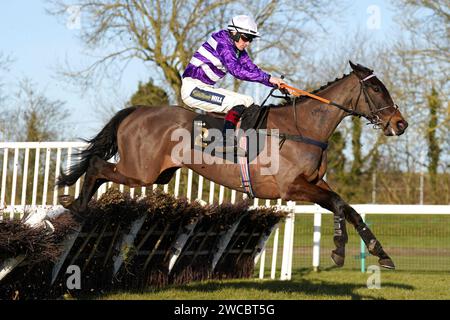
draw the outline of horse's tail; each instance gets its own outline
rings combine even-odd
[[[57,181],[57,187],[69,186],[73,185],[86,171],[89,165],[90,159],[94,156],[98,156],[104,160],[108,160],[118,153],[117,136],[117,131],[120,124],[124,119],[138,108],[137,106],[133,106],[119,111],[114,116],[97,135],[92,140],[84,140],[89,143],[88,147],[77,154],[79,157],[79,161],[75,163],[69,168],[67,173],[64,173],[62,169]]]

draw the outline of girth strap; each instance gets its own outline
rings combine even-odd
[[[274,134],[267,132],[261,131],[257,131],[260,133],[264,133],[269,136],[274,136],[279,138],[280,140],[280,149],[286,140],[291,140],[296,142],[300,142],[317,146],[318,147],[325,151],[328,147],[328,143],[326,143],[319,141],[306,137],[298,135],[293,135],[281,133],[282,134]]]

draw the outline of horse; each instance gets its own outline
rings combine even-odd
[[[288,101],[282,106],[268,108],[266,123],[267,129],[279,129],[284,135],[282,147],[277,145],[281,135],[275,141],[267,136],[265,149],[276,143],[279,151],[279,166],[274,171],[255,161],[250,162],[249,167],[255,196],[264,199],[278,199],[316,203],[334,213],[334,243],[336,248],[331,251],[331,258],[338,267],[344,266],[345,248],[348,239],[346,221],[352,224],[372,255],[377,256],[379,264],[384,268],[395,269],[395,265],[378,240],[356,211],[331,189],[324,178],[327,168],[327,151],[324,147],[340,122],[347,116],[362,116],[388,136],[398,136],[404,133],[408,125],[385,86],[375,75],[371,69],[349,61],[352,71],[312,92],[322,97],[334,101],[337,106],[347,106],[339,108],[308,98]],[[69,195],[60,195],[60,203],[75,214],[87,211],[88,202],[102,184],[109,181],[134,187],[168,183],[178,168],[186,167],[214,182],[238,191],[244,191],[240,178],[239,164],[229,161],[218,164],[214,162],[193,163],[182,159],[191,158],[197,151],[191,147],[190,141],[183,142],[184,154],[180,159],[173,159],[172,150],[181,143],[172,139],[173,132],[180,129],[191,132],[193,120],[198,114],[185,108],[174,106],[132,106],[119,111],[89,143],[87,148],[80,152],[80,157],[65,173],[62,169],[57,181],[58,188],[72,185],[85,173],[85,177],[79,197],[75,200]],[[106,161],[117,155],[120,160],[114,164]],[[263,175],[261,169],[267,169]]]

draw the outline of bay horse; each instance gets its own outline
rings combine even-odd
[[[240,178],[239,164],[226,161],[220,165],[215,163],[192,163],[173,159],[170,152],[179,142],[170,138],[175,129],[184,129],[191,132],[193,119],[199,114],[180,107],[157,107],[135,106],[120,110],[94,138],[90,140],[87,148],[80,153],[81,157],[66,173],[62,171],[56,184],[60,187],[72,185],[85,173],[84,182],[79,197],[75,200],[66,194],[60,197],[61,204],[76,214],[86,211],[89,201],[101,184],[110,181],[132,187],[146,186],[168,183],[178,168],[186,167],[212,181],[238,191],[243,191]],[[383,131],[386,136],[397,136],[403,134],[408,125],[382,82],[374,75],[373,71],[361,65],[356,65],[349,61],[352,71],[348,74],[318,89],[313,93],[347,107],[342,109],[307,98],[296,101],[288,101],[284,106],[270,108],[267,117],[267,130],[276,128],[288,136],[302,136],[322,144],[326,143],[344,117],[351,115],[361,115]],[[358,232],[371,254],[377,256],[379,264],[383,267],[393,269],[395,265],[373,233],[364,222],[359,214],[336,193],[330,187],[323,178],[327,168],[327,152],[316,143],[307,143],[293,139],[286,139],[279,152],[279,168],[270,174],[261,174],[262,165],[253,161],[249,165],[253,184],[253,191],[256,197],[264,199],[278,199],[316,203],[334,213],[334,243],[336,247],[331,253],[332,259],[337,266],[343,266],[345,258],[345,246],[348,240],[346,221],[350,222]],[[119,155],[119,160],[116,164],[107,162],[111,157]],[[191,155],[196,152],[189,143],[187,150]],[[267,139],[265,148],[270,148],[271,140]]]

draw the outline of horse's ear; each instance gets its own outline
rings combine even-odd
[[[350,60],[349,59],[349,63],[351,67],[355,72],[356,70],[357,69],[358,69],[357,65],[356,65]]]
[[[351,67],[357,76],[361,79],[365,78],[373,72],[372,70],[365,67],[359,64],[355,65],[353,62],[349,60],[349,63]]]

